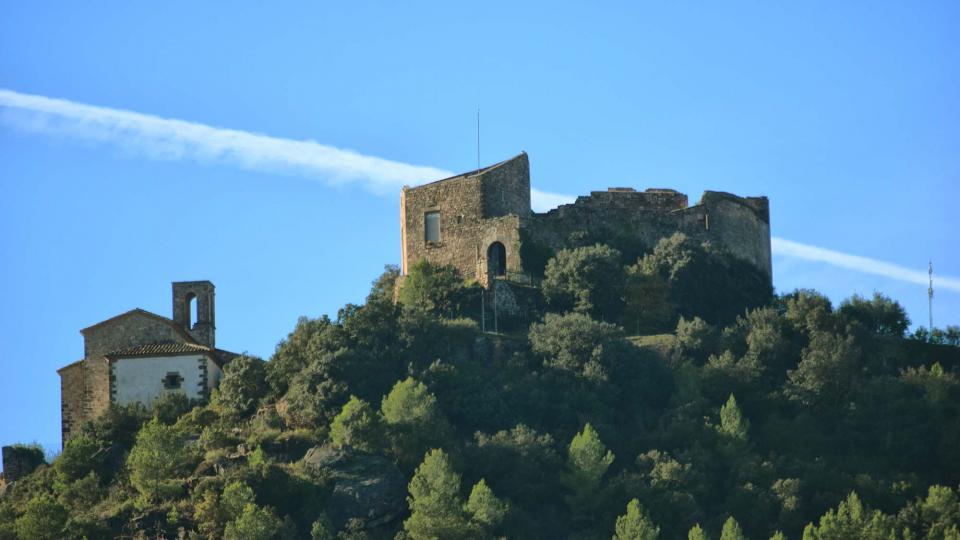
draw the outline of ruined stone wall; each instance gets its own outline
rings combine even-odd
[[[570,246],[572,235],[587,233],[592,238],[602,239],[618,236],[630,236],[640,240],[651,249],[659,240],[676,232],[682,232],[699,241],[708,241],[753,264],[772,276],[770,252],[769,211],[766,197],[744,198],[721,192],[706,192],[697,205],[687,207],[687,196],[672,190],[650,190],[639,192],[617,189],[605,192],[593,192],[589,197],[579,197],[575,203],[562,206],[543,214],[535,214],[521,224],[529,238],[556,251]]]
[[[84,361],[80,360],[60,369],[58,372],[61,378],[61,426],[62,442],[68,440],[82,424],[86,419],[85,408],[85,370]]]
[[[169,324],[145,314],[134,312],[88,329],[83,330],[85,355],[84,365],[85,369],[85,391],[83,420],[95,418],[109,407],[110,401],[109,367],[104,355],[109,352],[146,343],[169,341],[176,342],[189,342],[182,333],[178,332]]]
[[[678,230],[699,241],[708,241],[751,263],[766,272],[767,276],[772,278],[772,270],[768,200],[764,197],[740,197],[727,193],[706,191],[697,205],[673,214],[672,218],[676,220]]]
[[[584,240],[626,245],[632,254],[651,248],[662,238],[681,231],[699,241],[708,241],[753,264],[772,276],[770,256],[769,211],[766,197],[745,198],[719,192],[705,192],[699,203],[691,207],[686,195],[670,189],[651,189],[641,192],[628,188],[613,188],[579,197],[575,202],[541,214],[531,213],[529,163],[525,153],[482,170],[414,188],[404,188],[401,198],[401,223],[403,270],[423,257],[435,264],[455,266],[465,277],[474,277],[483,284],[487,282],[488,250],[492,242],[501,242],[506,248],[508,273],[525,273],[520,256],[521,236],[539,253],[554,251],[582,244]],[[440,241],[428,243],[424,237],[424,214],[434,211],[440,213]],[[528,269],[526,273],[536,273],[538,269]]]
[[[4,482],[8,483],[13,482],[33,472],[37,467],[45,462],[44,456],[41,449],[32,447],[17,445],[12,446],[5,446],[0,449],[2,456]]]

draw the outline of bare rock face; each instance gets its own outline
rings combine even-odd
[[[375,528],[399,519],[406,510],[406,480],[398,468],[389,460],[381,456],[369,454],[347,447],[338,448],[331,445],[311,448],[302,460],[313,473],[326,478],[333,486],[326,510],[335,527],[342,528],[351,520],[359,520],[365,529]]]

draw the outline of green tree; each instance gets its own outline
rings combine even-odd
[[[413,540],[443,538],[465,538],[474,527],[470,523],[460,495],[461,476],[452,469],[447,456],[442,450],[434,449],[427,453],[410,482],[408,488],[410,495],[408,499],[411,515],[403,524],[405,530]]]
[[[638,499],[634,498],[628,503],[626,514],[619,516],[616,521],[613,540],[655,540],[660,535],[660,528],[654,524],[640,504]]]
[[[450,318],[455,317],[465,311],[465,304],[479,295],[479,289],[466,284],[455,267],[448,265],[436,265],[423,258],[410,266],[398,293],[398,299],[405,309],[429,313]]]
[[[383,430],[380,418],[375,410],[365,401],[361,400],[355,396],[351,396],[350,400],[346,403],[340,413],[334,418],[330,428],[330,436],[333,443],[340,446],[347,445],[368,452],[375,452],[381,445]]]
[[[699,524],[695,524],[688,532],[688,540],[708,540],[709,538],[705,532]]]
[[[483,526],[486,530],[491,531],[495,530],[501,524],[508,512],[509,508],[507,503],[496,497],[491,489],[487,485],[485,480],[481,478],[479,482],[473,486],[466,505],[466,510],[472,517],[473,521]]]
[[[952,528],[955,533],[960,524],[960,497],[957,492],[947,487],[937,485],[928,487],[927,497],[919,504],[919,516],[926,532],[926,537],[930,539],[948,537]]]
[[[326,513],[321,513],[311,526],[311,540],[336,540],[337,534],[332,522]]]
[[[622,330],[612,324],[596,321],[584,314],[572,313],[561,315],[549,313],[545,316],[544,322],[531,325],[528,336],[533,352],[542,359],[546,367],[559,370],[595,382],[602,382],[606,380],[626,348]]]
[[[778,530],[770,537],[770,540],[787,540],[787,539],[784,533]]]
[[[676,305],[681,315],[686,318],[698,316],[712,324],[727,324],[748,309],[768,303],[772,297],[770,278],[763,270],[727,252],[716,249],[708,243],[700,244],[680,232],[659,240],[652,252],[647,254],[638,262],[636,271],[648,276],[659,275],[670,287],[672,303]]]
[[[227,520],[231,521],[240,517],[247,505],[255,503],[255,493],[247,484],[241,481],[235,481],[225,486],[220,501],[220,505]]]
[[[652,334],[668,331],[676,317],[677,306],[674,304],[669,283],[657,273],[645,273],[639,265],[635,264],[626,268],[626,281],[624,292],[623,325],[628,332],[636,332],[636,334]]]
[[[588,514],[598,502],[596,498],[602,478],[615,458],[614,454],[607,449],[591,425],[587,422],[581,432],[575,435],[568,448],[567,473],[564,478],[564,482],[572,493],[569,502],[573,510],[580,513]]]
[[[227,524],[224,534],[224,540],[269,540],[277,537],[283,526],[283,522],[274,515],[273,511],[268,508],[262,508],[250,502],[243,509],[239,517]]]
[[[235,358],[225,365],[223,371],[223,377],[214,395],[213,401],[225,416],[236,418],[247,416],[254,411],[257,405],[267,392],[266,373],[265,364],[260,358],[244,355]]]
[[[719,344],[719,336],[716,328],[697,317],[689,320],[681,317],[676,326],[675,334],[678,346],[684,355],[692,357],[698,364],[702,364],[709,356],[715,352]]]
[[[602,244],[559,251],[547,264],[542,289],[544,296],[553,309],[560,311],[572,310],[606,320],[617,320],[622,309],[624,289],[626,274],[620,262],[621,255],[619,251]]]
[[[266,364],[266,379],[271,389],[271,396],[278,398],[286,393],[295,376],[313,362],[323,355],[338,350],[342,345],[338,339],[339,330],[329,317],[325,316],[315,319],[299,318],[294,330],[283,340],[278,345],[275,353]]]
[[[747,540],[737,520],[731,516],[725,521],[721,531],[720,540]]]
[[[749,425],[749,420],[744,418],[733,394],[730,394],[729,398],[720,410],[721,431],[732,438],[743,441],[747,440]]]
[[[835,320],[832,303],[827,297],[816,291],[808,289],[799,289],[781,297],[779,303],[787,321],[795,331],[807,334],[832,330],[835,325]]]
[[[851,492],[846,499],[839,504],[836,510],[830,509],[821,517],[817,526],[810,523],[804,531],[804,539],[809,538],[817,540],[847,540],[851,539],[866,540],[883,540],[896,537],[895,521],[878,510],[872,511],[864,506],[855,492]]]
[[[31,499],[27,504],[24,514],[15,521],[15,529],[18,537],[23,539],[50,540],[59,540],[65,533],[65,528],[69,515],[67,509],[48,494],[40,494]]]
[[[910,324],[910,320],[901,304],[876,291],[870,300],[856,294],[841,303],[838,312],[841,317],[858,322],[870,331],[878,335],[902,338]]]
[[[182,486],[182,477],[186,471],[184,469],[192,456],[192,452],[186,447],[183,434],[177,428],[161,424],[157,418],[153,418],[138,433],[136,442],[127,459],[131,482],[144,498],[151,501],[169,498],[177,494]]]
[[[381,414],[391,433],[393,451],[402,464],[412,466],[429,446],[442,442],[448,431],[448,425],[440,410],[435,396],[421,383],[409,377],[402,381],[398,381],[381,403]]]
[[[796,370],[789,371],[786,391],[789,397],[805,404],[821,408],[837,408],[848,396],[860,364],[861,352],[855,344],[852,336],[843,337],[829,332],[815,332],[811,336],[809,345],[802,353],[800,362]]]
[[[97,455],[100,450],[100,444],[87,434],[81,433],[66,441],[63,450],[54,463],[57,479],[60,484],[67,484],[80,479],[98,468],[99,462]]]

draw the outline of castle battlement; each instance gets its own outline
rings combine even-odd
[[[641,191],[628,187],[613,187],[603,191],[596,191],[544,213],[531,211],[529,161],[525,153],[489,167],[401,191],[402,273],[406,274],[410,264],[422,258],[434,263],[454,265],[465,277],[473,277],[487,285],[493,277],[528,274],[523,253],[556,251],[576,245],[577,238],[630,238],[651,248],[660,239],[680,231],[699,241],[708,241],[751,263],[772,277],[768,201],[766,197],[742,197],[724,192],[706,191],[695,205],[689,205],[687,195],[672,189],[652,188]]]

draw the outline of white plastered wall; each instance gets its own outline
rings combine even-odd
[[[201,360],[218,372],[220,370],[202,355],[185,355],[179,356],[121,358],[114,360],[113,373],[115,377],[115,404],[122,405],[138,402],[148,405],[159,396],[166,393],[182,393],[192,399],[201,399]],[[183,378],[178,389],[169,390],[164,388],[164,380],[170,372],[176,372]],[[208,372],[208,384],[213,384],[218,374]]]

